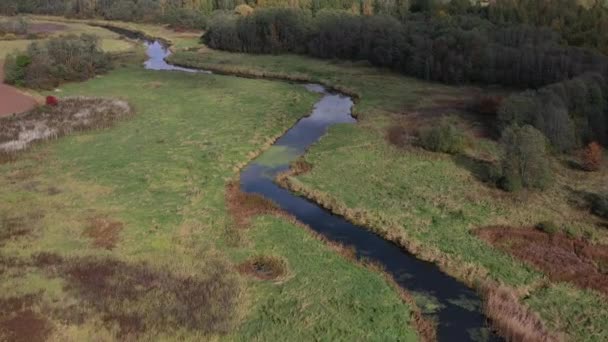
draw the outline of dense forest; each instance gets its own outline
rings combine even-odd
[[[608,32],[608,1],[602,0],[498,0],[494,1],[482,0],[1,0],[0,5],[0,14],[30,13],[62,15],[77,17],[100,17],[113,20],[128,20],[164,22],[178,26],[201,28],[205,25],[206,17],[217,11],[233,11],[238,5],[246,5],[252,8],[280,7],[307,10],[314,14],[320,11],[329,9],[346,11],[353,14],[370,15],[379,14],[391,16],[403,21],[413,12],[425,12],[437,16],[446,16],[457,14],[472,14],[500,25],[519,23],[550,27],[561,34],[568,43],[572,45],[596,47],[608,53],[608,35],[602,33]]]
[[[500,119],[505,127],[513,123],[532,125],[546,135],[558,151],[566,151],[594,140],[608,145],[608,91],[605,76],[608,72],[608,57],[596,51],[563,44],[560,34],[548,28],[517,24],[502,26],[476,16],[466,15],[454,15],[447,18],[430,17],[424,14],[410,15],[407,20],[401,21],[389,16],[360,16],[343,12],[323,11],[314,16],[305,11],[293,9],[268,9],[256,11],[247,17],[226,16],[213,19],[203,39],[210,47],[231,51],[253,53],[300,53],[322,58],[336,58],[368,61],[374,65],[389,68],[415,77],[447,83],[468,83],[493,84],[532,89],[522,94],[514,96],[505,101],[500,111]]]

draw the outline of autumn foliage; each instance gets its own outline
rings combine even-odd
[[[54,96],[47,96],[46,99],[46,105],[51,106],[57,106],[59,102],[57,98]]]
[[[597,171],[600,169],[603,155],[602,147],[596,142],[592,142],[585,148],[583,156],[583,166],[585,170],[590,171]]]

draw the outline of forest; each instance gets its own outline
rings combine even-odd
[[[419,78],[453,84],[473,83],[491,85],[495,84],[529,90],[506,100],[498,112],[503,128],[511,124],[531,124],[550,140],[557,151],[564,152],[593,141],[608,144],[608,92],[605,79],[608,68],[608,58],[597,50],[565,45],[559,33],[546,27],[537,27],[523,24],[499,25],[482,18],[470,15],[455,15],[448,18],[429,17],[423,14],[411,15],[403,22],[388,16],[360,16],[342,12],[323,11],[314,16],[305,11],[293,9],[268,9],[257,11],[247,17],[225,16],[212,20],[203,38],[206,44],[213,48],[245,53],[299,53],[321,58],[334,58],[369,61],[373,65],[385,67]]]

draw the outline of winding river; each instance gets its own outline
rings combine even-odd
[[[436,265],[418,259],[401,248],[361,227],[354,225],[342,217],[336,216],[307,199],[300,197],[277,185],[274,180],[278,174],[288,169],[290,163],[305,153],[306,149],[320,139],[326,132],[329,126],[336,124],[351,124],[356,122],[350,113],[354,103],[350,97],[328,91],[322,86],[314,84],[307,84],[303,86],[309,91],[320,94],[321,98],[316,104],[312,113],[307,117],[301,119],[288,131],[266,152],[250,163],[241,173],[240,182],[242,191],[260,195],[272,201],[300,221],[330,240],[355,249],[358,258],[374,262],[382,266],[395,280],[404,289],[413,295],[425,315],[431,316],[437,323],[437,337],[439,341],[500,341],[499,337],[489,330],[486,317],[482,314],[480,298],[475,292],[460,282],[440,271]],[[169,70],[187,72],[210,72],[179,67],[168,64],[165,59],[171,53],[160,41],[146,41],[148,57],[144,67],[153,70]]]

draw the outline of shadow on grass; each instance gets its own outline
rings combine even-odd
[[[453,161],[459,166],[467,170],[479,181],[489,186],[496,187],[502,176],[501,166],[495,163],[479,159],[463,154],[452,156]]]

